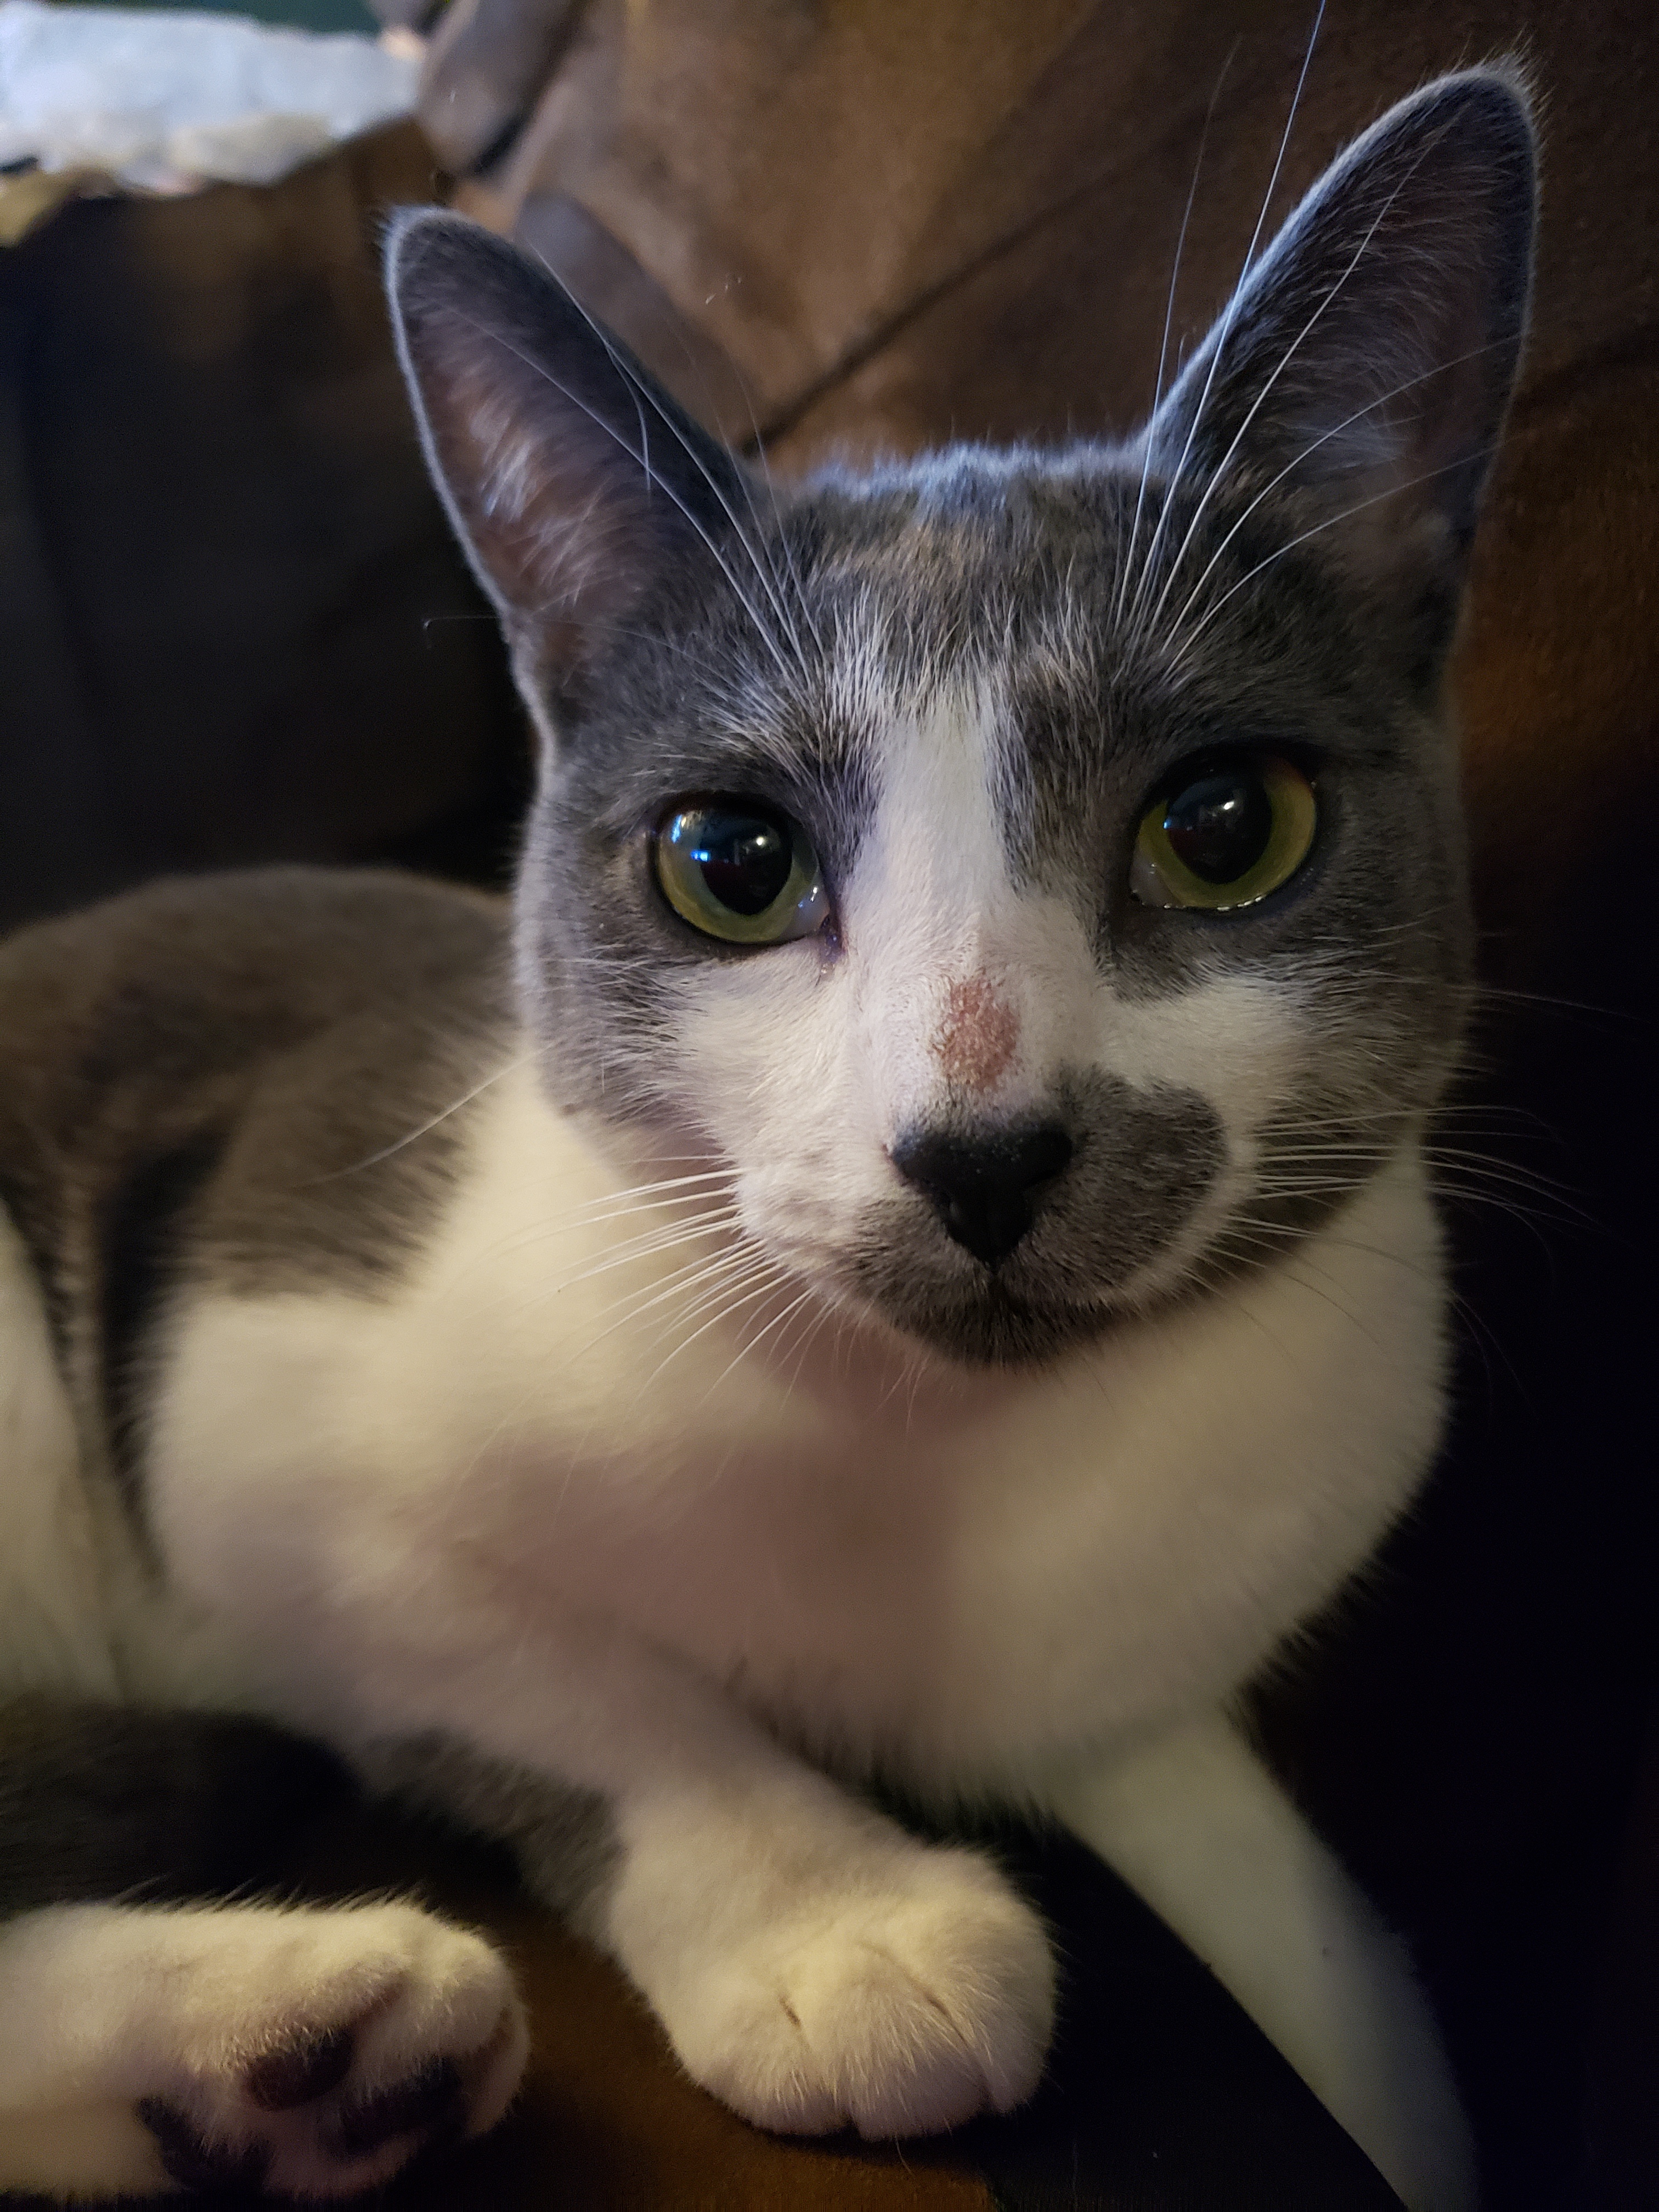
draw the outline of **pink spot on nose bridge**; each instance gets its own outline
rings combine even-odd
[[[1000,997],[989,979],[981,974],[949,983],[944,1014],[931,1040],[931,1049],[946,1080],[969,1091],[988,1091],[998,1082],[1013,1059],[1018,1039],[1018,1018],[1012,1007]]]

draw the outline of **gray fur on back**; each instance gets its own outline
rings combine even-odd
[[[235,1291],[339,1286],[374,1296],[415,1255],[453,1178],[465,1112],[456,1105],[511,1049],[503,907],[479,895],[398,876],[291,868],[254,875],[166,881],[88,912],[25,930],[0,947],[0,1194],[34,1260],[79,1413],[90,1465],[109,1467],[137,1503],[144,1356],[172,1293],[189,1284]]]

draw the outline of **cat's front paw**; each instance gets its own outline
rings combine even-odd
[[[815,1887],[801,1900],[758,1919],[727,1951],[703,1958],[697,1978],[659,2007],[682,2061],[699,2082],[755,2124],[785,2133],[821,2133],[850,2124],[868,2138],[940,2131],[984,2109],[1009,2111],[1036,2087],[1052,2031],[1055,1968],[1041,1921],[987,1861],[969,1851],[915,1849],[872,1880],[851,1878],[844,1887]]]
[[[192,1961],[200,1981],[187,2022],[134,2107],[170,2179],[187,2189],[234,2189],[333,2201],[352,2197],[384,2182],[417,2151],[439,2140],[480,2132],[501,2117],[520,2080],[527,2045],[522,2011],[506,1963],[485,1941],[409,1905],[391,1905],[288,1913],[224,1912],[216,1955]]]

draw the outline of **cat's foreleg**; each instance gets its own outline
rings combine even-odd
[[[98,1904],[46,1906],[0,1924],[0,2185],[62,2197],[222,2186],[322,2199],[348,2198],[386,2179],[436,2134],[482,2132],[500,2117],[516,2087],[527,2048],[523,2016],[506,1963],[484,1941],[405,1904],[294,1909],[255,1905],[167,1908]]]
[[[1438,2032],[1405,1951],[1236,1729],[1219,1714],[1194,1720],[1126,1756],[1075,1771],[1054,1785],[1049,1800],[1059,1817],[1104,1858],[1207,1965],[1387,2178],[1412,2212],[1468,2212],[1477,2199],[1472,2142]]]
[[[444,1736],[456,1745],[447,1793],[462,1816],[511,1838],[532,1880],[615,1958],[648,2000],[691,2076],[755,2123],[788,2132],[823,2132],[850,2124],[872,2137],[939,2130],[984,2108],[1010,2109],[1036,2087],[1050,2034],[1054,1969],[1040,1920],[981,1852],[924,1844],[787,1752],[716,1686],[618,1630],[570,1632],[477,1654],[471,1666],[434,1668],[417,1687],[406,1659],[387,1666],[376,1701],[382,1741],[364,1758],[370,1776],[410,1779],[410,1740],[419,1737],[422,1795],[446,1795]],[[603,1841],[587,1827],[580,1847],[592,1879],[580,1899],[537,1841],[538,1811],[553,1777],[562,1807],[574,1785],[604,1809]],[[480,1753],[491,1763],[489,1787],[479,1788]],[[354,1665],[359,1694],[375,1670]]]

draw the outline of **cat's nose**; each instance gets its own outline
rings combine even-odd
[[[950,1237],[992,1268],[1013,1252],[1032,1225],[1035,1191],[1063,1172],[1073,1154],[1073,1139],[1058,1124],[1042,1124],[1005,1129],[974,1139],[917,1130],[904,1134],[891,1148],[890,1156],[897,1171],[932,1200]]]

